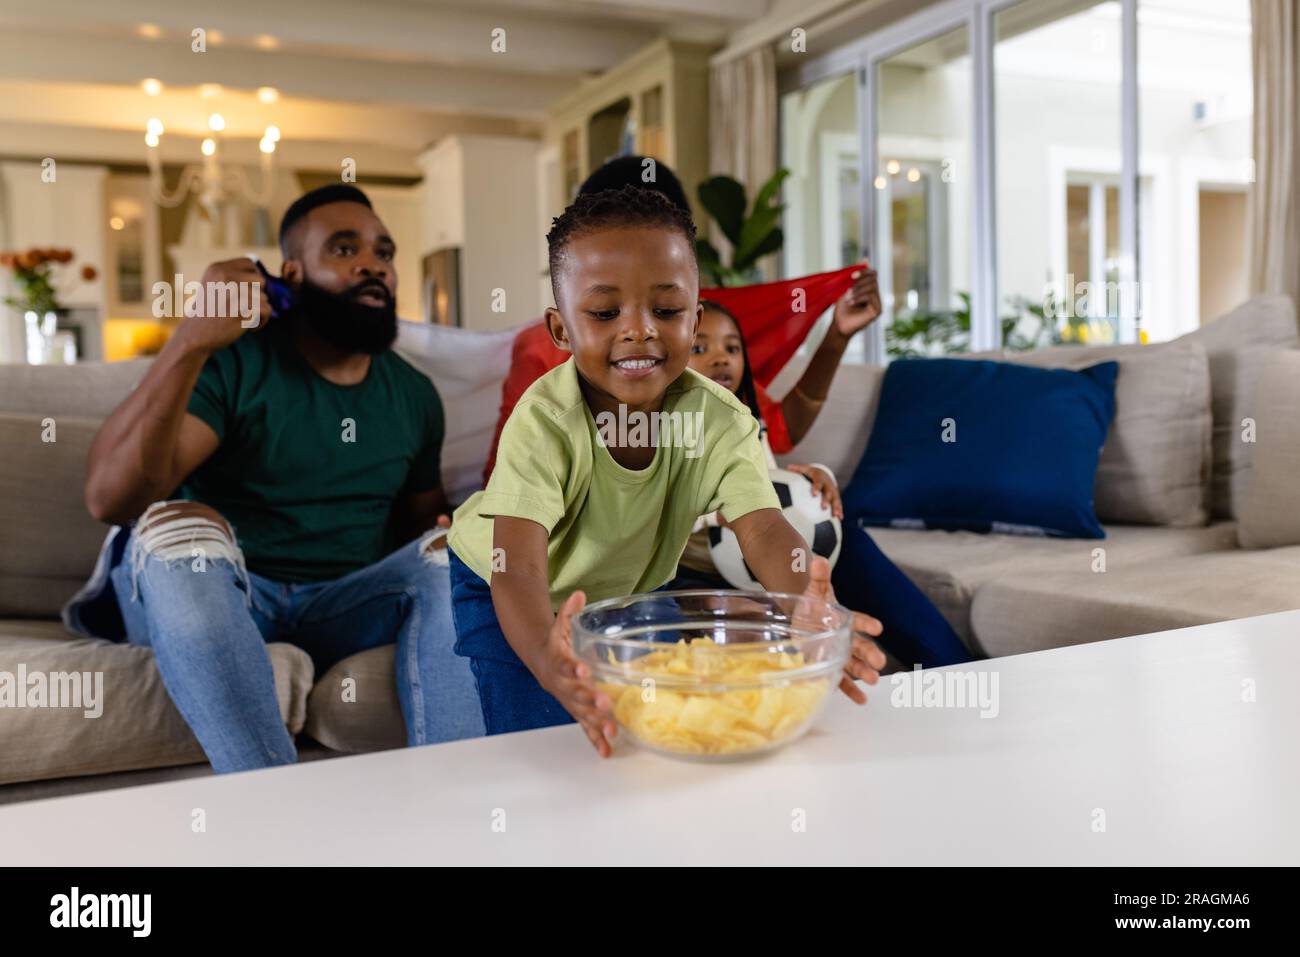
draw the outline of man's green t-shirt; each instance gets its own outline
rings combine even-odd
[[[455,512],[449,543],[458,557],[484,581],[490,581],[493,565],[493,518],[498,515],[530,519],[548,530],[548,572],[552,607],[556,609],[573,590],[582,589],[590,601],[656,589],[672,578],[696,518],[720,510],[729,522],[760,508],[779,508],[759,438],[759,423],[748,408],[725,389],[689,369],[666,390],[662,411],[677,428],[660,428],[653,462],[643,470],[630,470],[616,463],[605,443],[638,444],[635,421],[628,417],[626,430],[601,429],[582,395],[573,359],[539,378],[522,396],[503,429],[496,465],[486,489],[472,496]]]
[[[276,581],[295,583],[331,580],[380,560],[396,546],[389,523],[394,500],[402,493],[424,491],[440,485],[440,453],[444,428],[442,404],[431,381],[390,350],[374,356],[364,381],[352,386],[337,385],[321,377],[302,357],[283,327],[272,324],[262,331],[248,333],[207,359],[188,404],[188,412],[208,424],[221,440],[217,451],[183,482],[181,497],[211,505],[231,523],[250,571]]]

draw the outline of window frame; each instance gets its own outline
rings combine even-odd
[[[971,59],[971,129],[972,179],[970,220],[971,351],[988,351],[1002,348],[999,304],[996,218],[995,15],[1004,10],[1036,0],[943,0],[891,24],[792,67],[778,75],[778,98],[824,80],[856,72],[859,148],[862,165],[860,200],[860,246],[870,261],[876,262],[876,188],[879,139],[876,78],[881,64],[888,58],[954,30],[966,27]],[[1139,271],[1138,221],[1139,217],[1137,25],[1137,0],[1119,0],[1121,41],[1119,216],[1119,342],[1136,342],[1141,321],[1139,298],[1126,292],[1135,289]],[[862,356],[870,363],[886,361],[883,324],[875,323],[868,328]]]

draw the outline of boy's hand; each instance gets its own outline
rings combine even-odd
[[[543,688],[554,697],[579,724],[601,757],[609,757],[618,727],[611,714],[612,703],[607,695],[596,688],[589,666],[577,658],[572,646],[572,618],[585,604],[585,593],[578,591],[570,595],[557,614],[540,657],[532,663],[531,669]]]
[[[887,663],[884,655],[870,638],[881,635],[883,628],[879,621],[863,613],[853,612],[851,626],[852,635],[850,656],[844,668],[844,674],[838,687],[857,704],[865,704],[867,700],[866,694],[855,684],[855,678],[873,686],[879,679],[879,670]],[[809,583],[802,596],[830,601],[836,600],[830,581],[830,566],[828,561],[820,556],[814,556],[809,571]]]
[[[811,465],[787,465],[786,470],[806,476],[812,484],[814,494],[819,496],[837,519],[843,519],[843,513],[841,496],[833,475],[823,468]]]

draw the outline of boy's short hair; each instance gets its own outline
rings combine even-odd
[[[580,195],[560,216],[554,218],[547,237],[552,288],[558,305],[558,278],[563,262],[566,247],[575,238],[593,232],[607,229],[635,227],[658,227],[679,230],[686,239],[694,262],[696,229],[690,215],[658,191],[630,186]]]

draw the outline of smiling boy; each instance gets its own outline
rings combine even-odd
[[[746,561],[766,589],[831,597],[826,562],[816,558],[810,573],[802,570],[808,547],[780,511],[758,439],[758,422],[733,395],[687,367],[700,313],[693,224],[688,215],[655,192],[628,188],[582,195],[555,221],[548,238],[555,307],[545,314],[552,340],[573,357],[535,382],[522,397],[503,430],[497,464],[488,486],[456,511],[449,541],[457,653],[470,659],[489,735],[578,721],[600,754],[607,755],[616,732],[607,696],[597,690],[587,667],[575,658],[571,644],[571,618],[587,601],[653,590],[669,582],[697,517],[720,510],[735,532]],[[596,422],[635,413],[699,416],[699,439],[690,457],[682,443],[605,442]],[[879,622],[857,614],[853,650],[840,688],[858,703],[866,701],[854,678],[874,684],[885,658],[865,636],[880,634]]]

